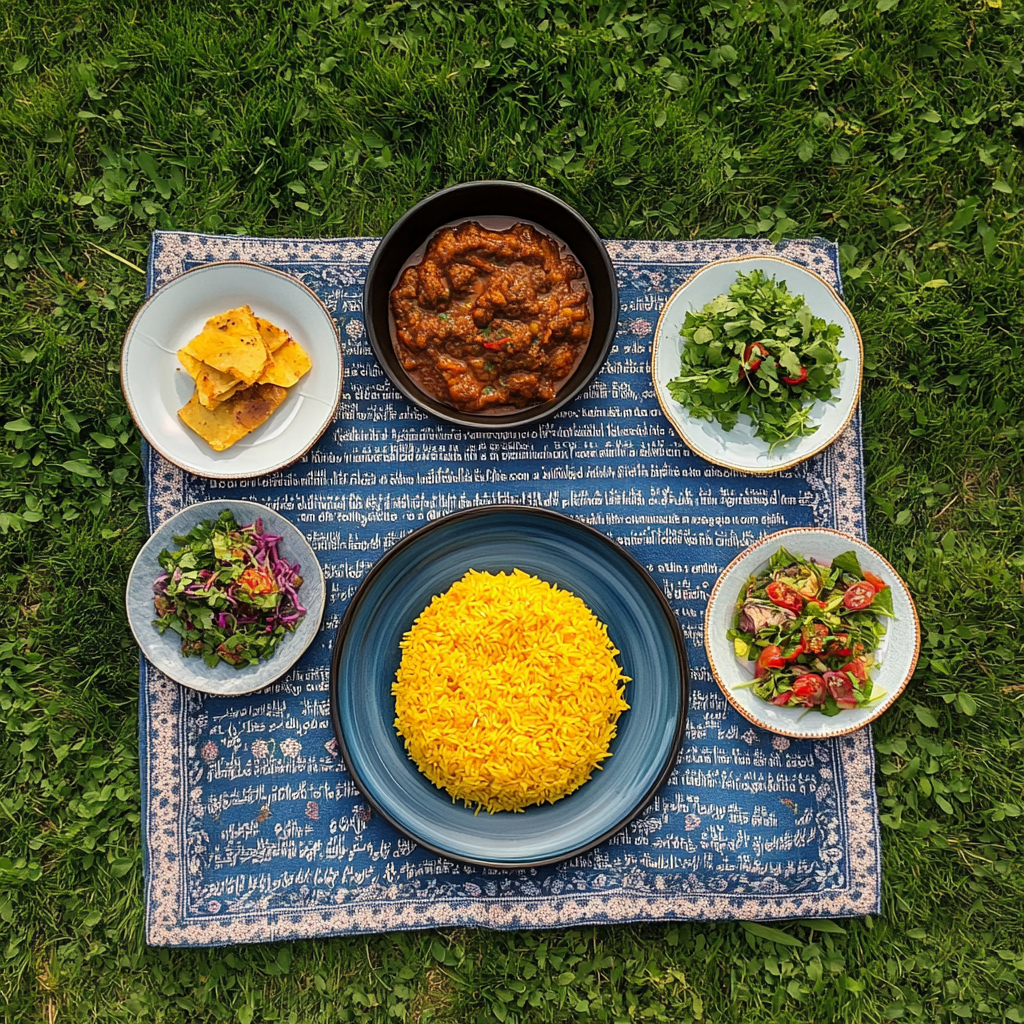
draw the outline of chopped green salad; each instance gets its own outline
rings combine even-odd
[[[289,631],[293,631],[306,612],[296,593],[301,586],[300,565],[291,565],[277,552],[281,537],[264,532],[261,519],[248,526],[239,526],[230,510],[223,510],[217,519],[199,523],[185,536],[174,536],[177,551],[162,550],[158,560],[165,572],[154,581],[154,604],[158,617],[153,623],[162,634],[170,628],[181,637],[181,650],[186,657],[200,655],[212,669],[222,660],[240,670],[270,657]]]
[[[791,439],[812,434],[819,428],[809,420],[813,402],[830,400],[840,381],[838,343],[843,328],[813,315],[803,296],[791,295],[785,282],[778,282],[758,269],[739,275],[727,294],[719,295],[696,313],[688,311],[680,334],[685,339],[680,376],[667,383],[668,392],[696,418],[718,421],[726,432],[733,429],[742,413],[750,417],[757,437],[768,442],[770,450]]]
[[[876,665],[875,654],[887,629],[886,619],[894,617],[891,587],[873,573],[862,569],[854,551],[844,552],[827,565],[780,549],[771,557],[767,569],[749,579],[737,605],[735,627],[727,633],[739,658],[755,662],[755,679],[750,685],[758,697],[779,706],[811,708],[831,717],[842,710],[868,706],[885,695],[870,679]]]

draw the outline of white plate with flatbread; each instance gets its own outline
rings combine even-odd
[[[143,305],[128,328],[122,354],[122,388],[133,419],[146,440],[170,462],[196,475],[222,479],[250,478],[280,470],[307,453],[334,420],[342,389],[342,359],[339,331],[326,306],[305,284],[285,273],[257,264],[232,261],[204,264],[167,282]],[[192,403],[194,413],[197,384],[179,357],[179,351],[202,334],[213,317],[248,306],[254,317],[287,333],[308,356],[312,367],[286,389],[286,396],[265,421],[220,452],[184,423],[178,412]]]

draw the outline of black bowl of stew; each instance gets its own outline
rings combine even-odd
[[[612,263],[597,233],[579,213],[554,195],[532,186],[506,181],[477,181],[454,186],[426,198],[401,217],[386,234],[370,261],[364,289],[364,320],[370,345],[386,374],[402,394],[420,408],[442,420],[473,430],[500,430],[525,427],[547,418],[573,401],[599,373],[613,343],[618,317],[618,291]],[[439,394],[435,376],[420,367],[406,368],[420,353],[399,343],[392,294],[405,281],[407,268],[424,260],[424,251],[446,226],[455,229],[442,240],[451,250],[507,276],[513,257],[503,258],[505,242],[488,252],[474,249],[473,231],[480,229],[481,237],[507,233],[511,244],[544,250],[566,304],[564,310],[552,301],[541,307],[553,309],[550,322],[523,312],[517,321],[505,313],[514,305],[489,311],[496,315],[491,322],[475,298],[471,313],[476,322],[466,318],[467,308],[459,305],[458,278],[449,273],[439,287],[453,289],[451,309],[443,298],[427,314],[469,325],[466,344],[456,350],[471,367],[464,370],[446,360],[440,372],[477,390],[467,401],[479,404],[493,397],[496,403],[484,408],[458,408],[461,393]],[[567,354],[562,347],[560,366],[535,370],[533,384],[516,351],[528,348],[534,334],[533,346],[575,333],[575,348]],[[581,272],[575,280],[562,282],[573,262]],[[586,289],[586,311],[580,305],[580,281]],[[556,243],[563,262],[554,261],[552,242]],[[588,320],[590,329],[585,344],[581,325]],[[565,324],[566,318],[577,318],[572,329]],[[510,394],[509,402],[497,400]]]

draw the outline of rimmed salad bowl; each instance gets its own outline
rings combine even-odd
[[[726,699],[749,721],[770,731],[795,738],[822,739],[853,733],[881,716],[903,692],[915,669],[920,647],[920,626],[911,592],[887,560],[866,543],[850,535],[826,528],[794,528],[771,534],[745,550],[723,572],[712,590],[705,615],[705,647],[713,674]]]

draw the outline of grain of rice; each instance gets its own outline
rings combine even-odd
[[[516,569],[511,575],[470,571],[445,593],[434,598],[402,640],[403,657],[391,690],[396,699],[395,727],[413,761],[431,782],[465,805],[489,811],[520,811],[533,804],[552,803],[577,790],[609,754],[620,714],[629,707],[622,697],[628,678],[623,675],[607,630],[580,598]]]

